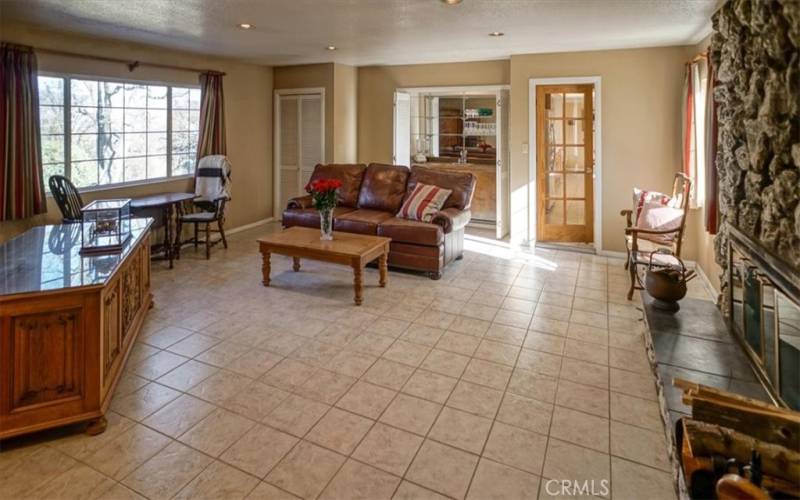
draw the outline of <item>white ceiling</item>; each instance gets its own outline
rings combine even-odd
[[[460,5],[448,6],[437,0],[0,0],[0,16],[41,25],[55,29],[228,57],[272,65],[331,62],[359,65],[443,62],[506,58],[513,54],[592,50],[691,44],[696,43],[710,32],[710,17],[718,0],[464,0]],[[242,30],[236,25],[244,22],[254,24],[254,29]],[[495,38],[487,36],[491,31],[502,31],[506,36]],[[329,45],[338,46],[334,53],[324,49]]]

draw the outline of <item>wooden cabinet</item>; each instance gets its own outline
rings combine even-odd
[[[64,257],[67,263],[63,268],[71,272],[58,281],[61,286],[30,292],[0,295],[0,439],[80,421],[95,421],[94,430],[101,431],[104,414],[110,402],[114,387],[152,301],[150,290],[149,227],[148,223],[110,267],[105,260],[105,267],[77,254]],[[72,273],[76,260],[80,260],[80,278]],[[90,274],[93,265],[108,275]],[[26,283],[17,276],[5,276],[9,280]],[[38,273],[44,277],[45,266],[40,264]],[[6,261],[14,258],[4,247]],[[81,279],[80,286],[72,286],[75,279]]]

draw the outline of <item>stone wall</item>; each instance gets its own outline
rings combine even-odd
[[[710,57],[717,72],[718,84],[713,94],[718,106],[718,150],[716,161],[719,179],[719,204],[721,228],[725,221],[735,226],[792,266],[800,267],[800,0],[728,0],[712,18],[714,32],[710,44]],[[725,268],[727,237],[723,228],[715,242],[717,262]]]

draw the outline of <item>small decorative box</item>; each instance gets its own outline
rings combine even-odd
[[[130,205],[130,199],[110,199],[108,200],[95,200],[82,208],[83,218],[81,224],[81,253],[107,253],[120,252],[131,236]]]

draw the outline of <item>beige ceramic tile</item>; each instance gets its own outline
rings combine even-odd
[[[275,354],[268,351],[253,349],[226,365],[226,369],[250,378],[257,378],[263,375],[283,359],[280,355]]]
[[[345,457],[321,447],[302,440],[268,475],[266,481],[304,498],[314,498],[319,495],[344,462]]]
[[[666,440],[663,430],[657,432],[639,428],[619,422],[611,421],[611,454],[626,459],[666,471],[671,470],[667,453]]]
[[[352,377],[325,370],[318,370],[300,387],[296,389],[296,392],[305,397],[326,403],[330,405],[334,404],[341,396],[345,394],[356,380]]]
[[[287,358],[280,362],[261,377],[261,381],[273,386],[289,391],[293,390],[303,385],[319,368],[291,359]]]
[[[515,365],[517,357],[521,349],[516,346],[496,341],[486,339],[482,340],[473,357],[512,367]]]
[[[609,368],[605,366],[578,360],[577,359],[564,357],[562,360],[562,367],[560,373],[560,379],[595,387],[602,389],[609,389]]]
[[[319,445],[345,455],[349,455],[373,425],[373,420],[336,408],[332,408],[320,420],[305,437],[305,439]]]
[[[422,437],[410,433],[378,422],[368,433],[351,457],[398,476],[403,476],[423,441]]]
[[[85,465],[79,464],[51,480],[43,483],[42,482],[32,483],[33,489],[28,491],[26,497],[46,499],[75,498],[99,498],[114,486],[114,481]],[[1,495],[5,488],[0,488]]]
[[[423,444],[408,471],[407,478],[412,481],[446,495],[457,498],[463,498],[466,493],[478,460],[478,456],[427,439]]]
[[[456,384],[457,379],[425,370],[418,369],[411,377],[403,387],[402,392],[414,396],[438,403],[444,403],[447,399]]]
[[[457,448],[477,454],[481,454],[492,424],[492,420],[455,409],[444,407],[428,436],[430,438]]]
[[[397,340],[394,344],[385,351],[382,356],[385,359],[415,367],[419,365],[425,358],[430,350],[430,348],[426,346],[409,342],[402,340]]]
[[[472,356],[480,343],[480,339],[473,336],[447,331],[440,339],[436,345],[436,348],[442,350],[456,353],[467,356]]]
[[[466,369],[462,376],[462,380],[501,390],[505,389],[512,372],[512,367],[478,359],[472,359]]]
[[[140,389],[128,395],[121,398],[112,400],[111,407],[112,410],[134,420],[141,420],[148,416],[178,397],[180,393],[174,390],[156,383],[150,383]]]
[[[672,475],[667,472],[663,472],[618,458],[612,457],[611,461],[612,479],[611,485],[613,498],[625,499],[632,498],[646,498],[654,500],[676,500],[676,495]]]
[[[242,390],[232,397],[222,402],[221,406],[226,409],[256,421],[261,421],[276,407],[285,399],[289,396],[288,392],[257,381],[253,381]]]
[[[215,461],[197,476],[176,495],[174,499],[242,499],[258,485],[259,481],[255,478],[219,461]]]
[[[542,434],[547,435],[549,432],[550,423],[553,410],[553,406],[550,404],[516,395],[508,391],[504,396],[503,401],[497,415],[497,421],[502,422],[519,427]]]
[[[218,456],[251,428],[255,425],[253,421],[231,412],[223,409],[217,409],[178,438],[185,444],[212,456]]]
[[[205,364],[195,360],[190,360],[157,379],[158,383],[180,391],[187,391],[202,381],[219,371],[219,369],[210,365]]]
[[[183,356],[191,358],[198,355],[217,344],[221,341],[216,338],[197,333],[189,336],[174,344],[167,348],[168,351]]]
[[[159,410],[144,420],[144,424],[166,435],[176,438],[192,427],[214,410],[214,406],[204,401],[186,394],[182,395]]]
[[[638,397],[655,401],[657,400],[654,378],[637,373],[619,369],[610,368],[610,386],[611,390]]]
[[[433,349],[419,367],[423,369],[456,378],[460,377],[471,358],[466,356],[438,349]]]
[[[551,427],[550,436],[602,452],[609,453],[609,420],[566,408],[556,406],[553,414]]]
[[[405,430],[421,435],[425,435],[428,431],[441,410],[442,406],[436,403],[399,393],[380,418],[380,421]]]
[[[379,359],[365,374],[362,379],[368,382],[395,390],[400,390],[415,370],[413,367],[397,362],[384,359]]]
[[[211,458],[178,442],[173,442],[124,479],[122,483],[140,494],[149,498],[170,498],[187,484],[212,462]]]
[[[610,410],[612,419],[617,421],[651,430],[663,430],[663,425],[659,405],[655,402],[615,392],[610,392]]]
[[[296,500],[298,497],[278,488],[275,486],[262,481],[246,498],[249,500]]]
[[[296,395],[290,395],[265,418],[263,422],[275,428],[299,437],[303,437],[328,410],[330,406],[320,402],[312,400]]]
[[[441,495],[440,494],[407,481],[403,481],[398,488],[392,500],[447,500],[448,497]]]
[[[549,403],[554,403],[557,384],[557,379],[552,377],[521,369],[515,369],[512,374],[511,378],[508,385],[507,392]]]
[[[225,370],[221,370],[196,385],[186,392],[192,395],[215,404],[222,404],[229,399],[245,389],[250,384],[251,379]]]
[[[353,460],[348,460],[326,488],[320,497],[321,500],[339,500],[343,499],[362,500],[387,500],[391,498],[401,478]]]
[[[298,442],[298,438],[263,425],[256,425],[246,433],[220,456],[220,459],[259,478],[263,478]]]
[[[565,478],[581,482],[586,481],[593,482],[600,487],[602,481],[606,481],[606,484],[610,484],[611,477],[610,470],[610,460],[609,455],[551,438],[548,442],[543,473],[543,478],[560,480]]]
[[[469,412],[487,418],[494,418],[501,401],[503,393],[497,390],[460,380],[447,402],[447,406]]]
[[[537,475],[541,473],[546,449],[547,436],[504,424],[499,422],[495,422],[483,453],[484,457]]]
[[[106,445],[84,459],[87,464],[115,480],[120,480],[169,444],[171,440],[162,434],[141,425],[137,424]]]
[[[481,458],[467,496],[467,500],[484,500],[531,499],[536,498],[539,486],[539,477],[492,461],[485,458]]]
[[[495,322],[490,327],[486,333],[485,338],[516,346],[521,346],[523,343],[527,332],[526,331],[525,327]],[[516,313],[507,313],[510,314],[518,314]]]
[[[556,404],[562,406],[578,410],[605,418],[609,418],[609,391],[605,389],[601,389],[571,382],[565,380],[561,380],[558,385],[556,400]]]
[[[377,419],[392,400],[397,393],[392,390],[365,382],[359,381],[336,403],[337,407],[365,416],[372,419]]]

